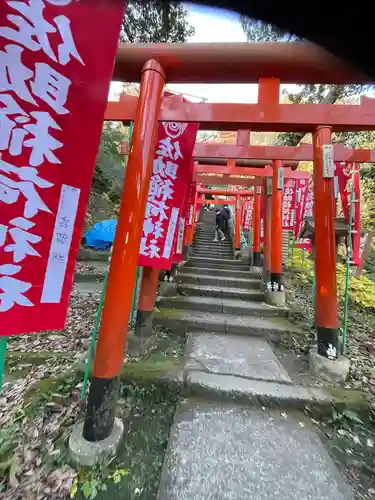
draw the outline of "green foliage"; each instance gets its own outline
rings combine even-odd
[[[125,140],[126,136],[123,126],[119,123],[105,122],[103,127],[99,149],[97,156],[92,188],[95,193],[100,194],[106,193],[114,202],[119,200],[124,174],[124,156],[119,154],[120,143]]]
[[[352,276],[350,280],[350,291],[349,296],[351,301],[358,306],[364,309],[375,309],[375,283],[364,274],[359,277]],[[343,298],[345,293],[345,286],[346,266],[342,264],[337,264],[337,289],[339,298]]]
[[[328,423],[330,423],[334,429],[341,429],[343,428],[350,429],[351,425],[349,424],[358,424],[363,425],[363,421],[360,418],[357,413],[349,409],[346,409],[342,411],[339,411],[333,407],[332,412],[332,416]]]
[[[295,104],[321,103],[332,104],[338,101],[363,92],[364,87],[360,85],[333,85],[312,84],[299,86],[298,92],[293,93],[283,92],[288,98],[290,103]],[[242,27],[247,38],[251,42],[271,41],[278,42],[285,41],[290,42],[297,41],[298,37],[286,33],[272,25],[246,18],[242,18]],[[282,145],[296,146],[306,134],[302,133],[281,133],[278,137],[278,143]]]
[[[262,21],[250,19],[244,16],[241,16],[241,20],[242,28],[247,37],[248,40],[254,42],[263,42],[268,41],[273,42],[285,40],[298,39],[288,34],[284,31],[275,26],[268,24],[262,22]]]
[[[363,309],[375,309],[375,283],[364,274],[358,277],[351,276],[350,281],[350,286],[349,297],[352,303]],[[312,282],[314,265],[313,261],[309,258],[303,250],[295,248],[289,257],[287,264],[288,269],[292,269],[294,271],[294,279],[299,282],[305,284]],[[345,289],[346,267],[344,264],[338,263],[336,268],[337,286],[338,297],[343,301],[345,294]]]
[[[87,500],[92,500],[96,498],[100,492],[107,492],[107,485],[108,481],[112,481],[114,484],[118,484],[124,476],[130,475],[130,470],[121,468],[113,470],[108,469],[109,464],[101,463],[90,469],[86,469],[82,468],[78,470],[77,476],[74,479],[70,493],[70,498],[72,499],[80,496]]]
[[[120,38],[123,42],[138,43],[180,43],[185,42],[188,38],[194,34],[195,30],[187,21],[187,12],[183,6],[178,2],[158,0],[128,0],[122,26],[122,30]]]

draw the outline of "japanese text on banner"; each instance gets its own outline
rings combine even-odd
[[[293,217],[295,207],[296,195],[296,180],[292,179],[286,179],[284,186],[283,207],[283,217],[282,226],[283,230],[292,230],[294,227],[294,222]]]
[[[170,122],[159,123],[159,127],[156,151],[146,207],[138,265],[163,269],[169,269],[172,261],[174,240],[188,185],[190,185],[192,174],[192,155],[198,129],[198,125]]]
[[[109,7],[80,4],[72,0],[27,0],[2,2],[0,9],[0,240],[0,336],[63,327],[65,320],[72,283],[75,257],[78,249],[106,101],[124,6],[118,2]],[[96,43],[103,44],[96,52],[83,32],[99,28],[104,19],[107,24]],[[98,92],[93,103],[85,95],[85,85],[92,85]],[[102,81],[96,80],[99,66]]]
[[[242,217],[242,227],[244,231],[250,231],[252,228],[253,210],[254,202],[254,198],[252,197],[249,201],[245,202],[243,206]]]
[[[312,177],[307,180],[298,180],[298,188],[300,191],[300,195],[297,195],[300,200],[297,204],[296,225],[296,230],[295,234],[296,242],[296,247],[310,251],[312,250],[311,240],[306,238],[300,238],[298,237],[302,228],[304,221],[306,217],[312,217],[314,208],[314,189]]]
[[[351,260],[354,265],[358,266],[360,262],[360,190],[359,169],[358,165],[342,162],[335,162],[335,173],[338,180],[342,209],[346,222],[349,223],[350,212],[351,194],[353,187],[354,193],[354,200],[352,226],[353,233],[352,236],[352,256]]]

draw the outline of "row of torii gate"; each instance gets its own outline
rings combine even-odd
[[[200,130],[238,131],[236,145],[212,144],[196,144],[194,154],[196,161],[196,181],[207,183],[206,173],[226,176],[241,175],[252,177],[245,180],[235,179],[237,184],[265,185],[264,266],[272,281],[280,284],[282,279],[282,210],[283,192],[280,172],[285,168],[285,177],[306,175],[294,169],[300,161],[314,161],[315,264],[316,284],[315,313],[318,353],[325,357],[330,346],[334,346],[337,358],[340,354],[338,307],[336,288],[336,262],[334,178],[332,156],[332,132],[375,130],[375,100],[362,98],[360,105],[302,104],[280,104],[280,83],[314,84],[319,83],[343,84],[366,83],[366,78],[347,65],[314,46],[305,43],[285,44],[265,44],[159,44],[122,45],[119,50],[114,73],[115,80],[140,82],[139,97],[122,95],[119,102],[108,102],[105,119],[134,125],[125,178],[92,376],[83,436],[90,441],[100,441],[109,435],[113,427],[120,372],[123,360],[146,203],[154,156],[159,121],[200,123]],[[162,98],[166,81],[173,83],[259,83],[257,104],[188,103]],[[250,131],[312,132],[313,144],[302,144],[298,147],[266,146],[249,145]],[[335,144],[333,151],[334,160],[354,163],[375,162],[375,151],[350,149]],[[272,177],[272,191],[268,181]],[[209,183],[220,180],[212,178]]]

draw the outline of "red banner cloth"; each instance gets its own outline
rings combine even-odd
[[[304,218],[309,214],[312,215],[313,209],[313,184],[311,176],[308,180],[302,179],[298,179],[297,184],[297,192],[296,194],[297,198],[295,216],[295,220],[294,237],[296,241],[296,247],[310,251],[312,247],[310,239],[302,239],[298,238],[304,222]]]
[[[185,225],[186,229],[190,229],[191,228],[193,224],[194,209],[195,197],[196,199],[197,182],[193,181],[190,186],[188,202],[188,209],[186,214]]]
[[[161,122],[159,126],[155,157],[149,190],[139,256],[138,265],[151,267],[164,270],[169,269],[172,263],[174,238],[179,226],[180,217],[183,207],[187,187],[191,182],[193,165],[192,158],[193,150],[199,125],[194,123]]]
[[[124,9],[124,1],[100,2],[62,0],[2,1],[0,8],[0,153],[0,336],[64,328],[72,284],[76,257],[80,242],[95,162]]]
[[[351,183],[352,177],[354,184],[354,199],[356,200],[353,207],[353,211],[352,230],[355,231],[352,235],[352,263],[357,267],[360,263],[360,189],[359,166],[351,163],[339,162],[335,162],[335,173],[338,179],[340,195],[344,216],[348,224],[349,223],[350,211]]]
[[[262,188],[261,201],[261,244],[264,244],[264,226],[265,208],[265,195]]]
[[[252,197],[249,201],[245,202],[243,206],[242,217],[242,227],[244,231],[250,231],[252,228],[253,209],[254,203],[254,198]]]
[[[191,202],[192,188],[193,164],[192,166],[190,180],[186,187],[183,206],[180,213],[179,222],[178,228],[175,234],[173,249],[172,263],[175,264],[183,261],[183,253],[185,242],[187,230],[191,228],[190,217],[190,213],[193,207],[188,204]],[[194,204],[194,197],[193,202]]]
[[[294,224],[293,215],[295,206],[296,198],[296,179],[286,179],[284,187],[283,206],[283,215],[282,230],[294,230]]]

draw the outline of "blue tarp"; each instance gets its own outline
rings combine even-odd
[[[91,230],[87,231],[85,237],[86,241],[86,245],[91,248],[98,250],[108,250],[112,246],[114,239],[117,223],[117,219],[107,220],[95,223]]]

